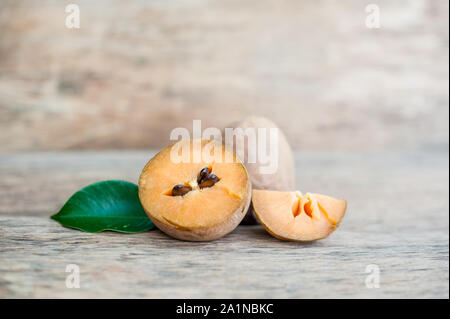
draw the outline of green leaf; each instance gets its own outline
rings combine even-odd
[[[50,217],[64,226],[92,233],[108,230],[126,233],[136,233],[149,230],[155,227],[143,209],[138,197],[138,186],[129,182],[117,180],[108,180],[89,185],[83,188],[71,196],[59,212]]]

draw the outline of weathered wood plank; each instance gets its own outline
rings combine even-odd
[[[449,240],[448,151],[419,154],[333,153],[296,153],[297,185],[304,191],[322,192],[348,199],[349,208],[340,228],[327,239],[312,244],[298,244],[279,241],[269,236],[260,226],[250,227],[241,226],[231,234],[217,241],[208,243],[191,243],[174,240],[157,231],[133,235],[110,233],[89,234],[64,228],[49,218],[76,189],[89,183],[108,178],[117,178],[136,181],[141,168],[154,151],[141,152],[44,153],[6,154],[0,155],[0,297],[279,297],[293,298],[298,297],[428,297],[449,298]],[[65,288],[65,266],[71,263],[79,264],[81,271],[81,289]],[[380,289],[368,289],[365,285],[365,267],[370,264],[379,265],[381,272]]]
[[[259,226],[241,226],[231,234],[215,242],[193,243],[174,240],[157,230],[133,235],[110,233],[89,234],[61,227],[54,221],[37,217],[0,217],[0,297],[126,297],[198,298],[227,297],[267,298],[376,297],[394,298],[405,297],[429,297],[448,298],[448,237],[442,232],[416,232],[390,233],[349,231],[344,228],[324,240],[315,243],[305,244],[283,242],[271,237]],[[76,264],[80,267],[81,289],[65,288],[66,264]],[[380,289],[368,289],[365,284],[366,275],[365,270],[370,263],[380,266]]]

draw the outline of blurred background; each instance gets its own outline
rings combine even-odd
[[[294,148],[316,150],[425,151],[435,149],[448,149],[449,109],[449,57],[448,0],[423,1],[375,0],[380,10],[380,29],[366,27],[368,1],[226,0],[154,1],[96,0],[58,1],[0,0],[0,152],[53,150],[158,148],[168,143],[170,130],[179,126],[191,128],[193,119],[201,119],[204,126],[222,127],[247,115],[266,115],[281,127]],[[80,7],[80,29],[70,29],[65,26],[65,6],[72,2]]]

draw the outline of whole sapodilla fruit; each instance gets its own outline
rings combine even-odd
[[[147,163],[142,172],[139,181],[139,198],[144,209],[154,224],[162,231],[169,235],[178,239],[193,241],[204,241],[213,240],[221,237],[235,229],[244,217],[250,204],[251,192],[251,183],[245,167],[232,151],[228,150],[222,143],[215,141],[194,139],[196,140],[183,140],[169,146],[158,153]]]
[[[295,164],[292,150],[285,136],[279,127],[267,118],[256,116],[251,116],[229,125],[223,130],[222,136],[226,145],[231,149],[234,149],[237,154],[244,164],[248,172],[252,185],[252,189],[264,190],[287,191],[295,190]],[[271,152],[277,152],[277,166],[276,170],[270,173],[262,173],[262,167],[268,164],[263,162],[261,157],[256,156],[256,161],[251,161],[248,155],[252,152],[257,155],[260,142],[265,144],[265,148]],[[247,224],[254,224],[257,220],[251,205],[243,222]],[[277,129],[277,134],[276,149],[270,148],[270,129]],[[253,130],[257,137],[256,143],[250,143],[245,131],[249,129]],[[226,133],[226,128],[239,129],[234,131],[235,138],[227,140]],[[265,134],[265,138],[261,138],[260,134]]]

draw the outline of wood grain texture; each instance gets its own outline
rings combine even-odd
[[[295,149],[338,150],[408,150],[438,148],[448,143],[449,113],[448,17],[449,2],[441,0],[377,0],[381,15],[381,29],[368,29],[365,24],[367,0],[333,1],[212,0],[174,1],[77,0],[81,11],[81,28],[69,30],[65,26],[67,1],[0,0],[0,151],[21,150],[101,149],[158,147],[168,144],[169,131],[178,126],[192,128],[192,119],[202,119],[204,127],[221,127],[246,115],[262,115],[273,119],[284,131]]]
[[[193,243],[174,240],[157,230],[133,235],[127,235],[108,232],[91,234],[65,228],[48,218],[80,187],[100,179],[119,178],[136,182],[141,169],[154,152],[93,152],[6,154],[0,155],[0,298],[29,297],[87,297],[91,298],[114,297],[209,298],[213,297],[284,298],[358,297],[363,298],[449,298],[449,181],[448,150],[428,153],[353,153],[313,152],[296,154],[298,188],[304,191],[320,192],[348,199],[349,208],[340,228],[327,239],[307,244],[283,242],[268,235],[261,226],[240,226],[233,232],[220,240],[204,243]],[[81,289],[65,288],[66,265],[72,263],[79,264],[81,272]],[[366,268],[370,263],[380,266],[380,289],[366,288]]]
[[[142,297],[159,298],[304,298],[369,297],[404,298],[431,297],[448,298],[448,238],[443,233],[410,231],[400,234],[350,231],[343,228],[324,240],[310,244],[289,243],[277,240],[266,233],[261,226],[241,226],[232,233],[215,242],[203,243],[181,242],[168,237],[159,231],[130,235],[103,233],[94,235],[66,229],[47,219],[32,217],[0,217],[1,228],[0,297],[79,297],[98,298],[109,297],[138,298]],[[67,264],[76,264],[80,266],[81,280],[81,289],[66,289],[65,284],[65,269]],[[380,289],[368,289],[365,285],[366,274],[365,269],[368,264],[377,264],[381,270]]]

